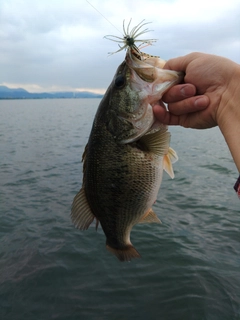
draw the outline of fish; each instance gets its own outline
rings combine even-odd
[[[83,165],[83,176],[82,187],[73,200],[71,211],[72,223],[81,230],[86,230],[96,219],[96,230],[100,223],[106,237],[106,248],[121,261],[129,261],[135,258],[139,258],[140,254],[131,242],[130,235],[133,226],[139,223],[162,223],[152,208],[156,200],[161,183],[164,169],[174,179],[174,174],[172,165],[178,158],[176,153],[170,146],[170,133],[167,127],[155,119],[152,108],[156,104],[160,104],[164,107],[161,101],[162,95],[172,86],[182,81],[184,75],[180,72],[162,69],[166,62],[158,57],[148,55],[129,45],[124,60],[117,69],[112,81],[100,103],[94,119],[90,135],[82,157]]]

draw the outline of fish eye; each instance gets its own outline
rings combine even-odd
[[[120,75],[117,76],[115,80],[115,86],[118,88],[120,88],[124,86],[125,84],[125,78],[124,76],[120,74]]]

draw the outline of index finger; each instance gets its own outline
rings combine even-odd
[[[191,53],[184,56],[182,56],[168,60],[164,66],[164,69],[166,69],[178,71],[186,71],[188,65],[192,60],[196,59],[199,55],[199,53],[195,52],[197,53]]]

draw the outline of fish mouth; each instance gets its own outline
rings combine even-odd
[[[163,68],[166,63],[166,61],[157,56],[148,55],[142,52],[138,53],[131,49],[128,49],[125,59],[126,63],[130,69],[134,70],[143,81],[151,83],[155,81],[159,84],[162,83],[161,91],[162,95],[170,88],[165,83],[169,82],[171,86],[182,81],[184,77],[184,73],[182,72],[172,70],[164,69]]]

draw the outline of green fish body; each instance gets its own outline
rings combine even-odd
[[[161,182],[164,168],[173,178],[173,172],[171,163],[177,160],[177,154],[169,147],[170,135],[166,126],[156,122],[153,115],[152,106],[160,100],[163,94],[167,89],[181,80],[181,74],[174,71],[164,70],[147,63],[147,59],[139,61],[127,53],[125,60],[118,68],[114,78],[100,104],[95,117],[89,139],[83,155],[83,182],[82,187],[74,199],[71,214],[73,222],[79,229],[86,230],[95,218],[101,225],[106,237],[106,243],[107,249],[116,255],[120,261],[127,261],[140,256],[130,241],[130,233],[133,226],[138,223],[151,222],[161,223],[159,219],[151,208],[157,197]],[[159,72],[156,68],[161,70],[161,77]]]

